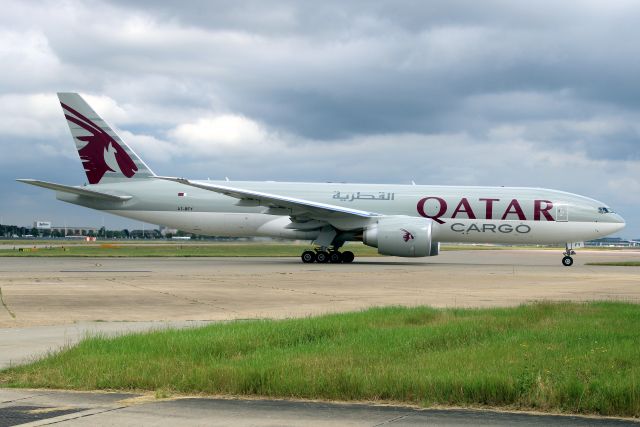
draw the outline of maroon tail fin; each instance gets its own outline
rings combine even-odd
[[[81,96],[75,93],[57,93],[85,171],[90,184],[96,184],[106,180],[124,180],[136,178],[147,178],[155,175],[150,169],[135,153],[130,147],[126,145],[104,120],[98,116],[84,100]]]

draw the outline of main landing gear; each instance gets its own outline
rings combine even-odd
[[[354,252],[348,251],[341,252],[336,249],[318,248],[313,251],[309,250],[302,252],[301,258],[304,263],[311,263],[315,262],[322,263],[352,263],[354,259]]]
[[[565,252],[563,253],[564,257],[562,259],[562,264],[567,267],[572,266],[573,264],[573,260],[572,255],[575,255],[576,253],[573,249],[573,245],[569,243],[567,243]]]

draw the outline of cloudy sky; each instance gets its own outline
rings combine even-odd
[[[29,224],[36,219],[71,224],[137,228],[141,224],[58,202],[49,191],[13,182],[19,176],[79,185],[86,180],[55,96],[56,91],[79,91],[158,174],[210,179],[337,181],[399,183],[532,186],[547,187],[583,194],[606,202],[626,218],[628,225],[622,236],[640,238],[640,1],[441,1],[338,1],[304,2],[289,1],[185,2],[139,1],[4,1],[0,20],[0,216],[3,223]]]

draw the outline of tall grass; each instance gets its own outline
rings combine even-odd
[[[485,309],[378,308],[360,312],[284,321],[241,321],[187,330],[171,330],[123,336],[113,339],[97,337],[86,339],[76,346],[32,364],[0,372],[0,382],[3,386],[75,389],[162,390],[180,393],[200,393],[342,400],[392,401],[424,405],[493,406],[621,416],[640,416],[640,305],[604,302],[583,304],[564,303],[558,304],[543,303],[512,308]]]

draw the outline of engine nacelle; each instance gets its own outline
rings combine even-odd
[[[432,238],[433,220],[426,218],[420,218],[404,216],[390,216],[379,219],[376,224],[366,228],[363,233],[363,241],[367,246],[378,247],[378,254],[405,257],[421,257],[438,255],[439,251],[439,242],[433,242]]]

